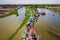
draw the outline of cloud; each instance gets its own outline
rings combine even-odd
[[[0,0],[0,4],[60,4],[60,0]]]

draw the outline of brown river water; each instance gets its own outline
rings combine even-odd
[[[58,13],[55,12],[50,10],[47,10],[47,9],[42,9],[47,14],[43,16],[41,14],[38,21],[35,23],[35,27],[34,27],[38,35],[41,36],[41,40],[59,40],[57,37],[47,32],[47,28],[48,26],[53,25],[52,27],[54,26],[56,28],[58,29],[58,32],[60,30],[60,15]],[[0,18],[0,40],[6,40],[11,34],[14,33],[22,21],[25,18],[25,15],[24,15],[25,14],[25,7],[24,7],[18,10],[19,13],[18,14],[19,14],[19,16],[13,15],[4,18]],[[17,33],[18,35],[17,35],[13,38],[13,40],[20,40],[20,36],[18,36],[22,34],[21,32],[25,29],[25,27],[22,28],[20,31]],[[41,9],[39,7],[38,10],[39,12],[41,12]],[[53,16],[53,15],[55,15]],[[21,33],[21,34],[20,33]]]

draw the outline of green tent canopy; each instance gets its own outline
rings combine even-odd
[[[28,30],[24,30],[24,34],[28,34]]]

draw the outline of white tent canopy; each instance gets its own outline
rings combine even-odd
[[[0,0],[0,4],[60,4],[60,0]]]

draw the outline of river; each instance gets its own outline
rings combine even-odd
[[[13,33],[14,33],[19,26],[22,21],[25,17],[25,7],[23,7],[19,9],[18,12],[19,16],[17,16],[14,14],[10,16],[2,18],[0,18],[0,40],[5,40]]]
[[[38,35],[41,36],[41,40],[60,40],[59,38],[49,32],[48,32],[47,28],[48,30],[49,26],[56,28],[57,31],[60,32],[59,29],[60,31],[60,15],[57,13],[53,11],[46,9],[42,9],[38,8],[38,11],[41,13],[43,11],[47,14],[43,15],[40,15],[39,20],[38,20],[36,24],[35,22],[35,27],[34,27]],[[51,29],[50,28],[50,30],[51,30]]]
[[[56,28],[57,28],[59,32],[60,28],[60,15],[57,13],[53,11],[45,9],[42,10],[47,14],[43,16],[41,14],[39,18],[39,19],[35,26],[35,28],[37,32],[37,34],[42,36],[42,40],[57,40],[59,39],[54,36],[50,36],[52,35],[47,32],[45,27],[49,26],[47,25],[52,25]],[[19,26],[22,21],[25,17],[24,13],[25,15],[25,7],[23,7],[19,9],[18,12],[19,16],[17,16],[14,14],[10,16],[2,18],[0,18],[0,40],[5,40],[13,33],[14,33]],[[42,9],[38,8],[38,11],[41,12],[41,10]],[[18,40],[20,40],[19,38]],[[54,15],[54,16],[53,17],[53,15]],[[37,25],[37,23],[38,23],[38,24]],[[20,34],[19,33],[19,35],[20,35]],[[14,40],[15,40],[15,39],[14,38]]]

